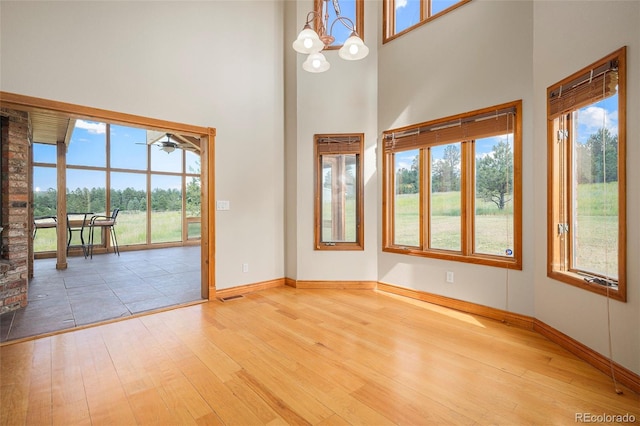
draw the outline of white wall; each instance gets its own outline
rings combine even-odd
[[[613,359],[636,373],[640,373],[640,224],[640,170],[636,165],[640,160],[640,121],[640,32],[640,1],[554,1],[556,2],[534,2],[534,46],[533,50],[534,68],[534,141],[539,148],[534,152],[535,174],[535,218],[532,226],[537,230],[534,242],[536,251],[535,274],[535,312],[537,318],[604,355],[608,355],[607,306],[606,298],[546,277],[546,125],[546,88],[626,45],[627,49],[627,296],[627,303],[613,301],[609,302],[612,333]]]
[[[533,256],[533,230],[530,225],[533,221],[533,176],[531,159],[533,154],[532,121],[532,3],[521,1],[502,2],[475,0],[444,16],[383,45],[379,53],[379,99],[378,134],[386,130],[470,111],[519,99],[523,101],[523,267],[521,271],[380,252],[378,258],[379,281],[528,315],[534,315]],[[451,284],[444,283],[447,270],[454,272],[455,282]]]
[[[344,62],[333,51],[326,54],[333,68],[317,76],[300,70],[302,59],[290,47],[313,0],[290,2],[258,0],[250,1],[172,2],[0,2],[0,90],[196,125],[216,127],[216,198],[231,201],[231,211],[216,213],[216,282],[218,289],[286,277],[301,280],[376,280],[536,317],[603,354],[607,354],[605,298],[546,278],[546,87],[626,44],[628,48],[628,303],[611,302],[614,360],[640,375],[640,192],[639,146],[640,124],[640,1],[506,1],[476,0],[385,45],[380,45],[381,0],[365,2],[365,40],[372,53],[361,62]],[[523,99],[523,271],[383,253],[380,248],[381,190],[379,180],[379,135],[386,130],[519,99]],[[313,250],[313,134],[334,132],[365,132],[365,250],[361,252],[321,252]],[[455,284],[444,283],[446,270],[455,272]],[[241,263],[249,263],[249,273],[241,273]]]
[[[231,211],[216,212],[216,284],[219,289],[284,277],[284,233],[283,56],[282,44],[283,2],[261,0],[257,1],[163,2],[1,2],[0,90],[154,118],[216,128],[216,198],[231,201]],[[242,273],[242,263],[249,263],[249,272]]]
[[[296,181],[295,195],[291,194],[288,200],[295,201],[295,219],[288,216],[287,225],[290,229],[296,228],[295,249],[289,246],[288,250],[295,250],[295,271],[291,267],[289,278],[300,280],[335,280],[342,281],[365,280],[376,281],[377,224],[376,144],[377,90],[377,50],[376,45],[379,24],[376,19],[379,2],[366,2],[364,41],[370,49],[369,56],[359,61],[345,61],[339,58],[336,50],[323,52],[332,66],[328,71],[318,74],[309,73],[301,69],[305,57],[293,51],[291,44],[304,25],[306,15],[313,7],[313,0],[296,1],[296,23],[287,23],[296,27],[295,34],[284,43],[285,55],[297,55],[295,62],[295,87],[288,81],[287,86],[294,90],[296,106],[295,140],[286,142],[296,157],[289,159],[295,161]],[[364,211],[365,251],[314,251],[314,157],[313,136],[320,133],[365,133],[364,176],[365,182]]]

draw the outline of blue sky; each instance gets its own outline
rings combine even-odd
[[[85,120],[77,120],[67,152],[67,165],[106,167],[106,124]],[[111,167],[138,170],[143,171],[147,169],[147,130],[115,125],[111,125]],[[77,188],[97,188],[106,186],[106,173],[102,171],[67,169],[67,188],[72,191]],[[170,153],[163,152],[157,146],[151,146],[151,167],[153,171],[172,172],[181,172],[181,149]],[[128,187],[142,190],[146,189],[146,178],[144,174],[113,172],[111,178],[111,188],[116,189],[124,189]],[[56,188],[56,168],[37,167],[34,174],[34,191]],[[56,149],[55,145],[34,144],[34,162],[56,164]],[[180,189],[180,179],[174,176],[160,175],[153,174],[151,187],[171,188]],[[187,151],[187,172],[190,164],[194,169],[199,169],[197,163],[199,156]]]
[[[578,136],[578,142],[584,143],[588,140],[589,136],[597,132],[604,127],[610,130],[612,135],[618,135],[618,95],[616,94],[597,103],[578,110],[577,128]]]
[[[395,0],[396,18],[396,33],[404,30],[420,22],[420,0]],[[453,5],[459,2],[461,0],[431,0],[432,9],[429,16],[436,14]]]
[[[344,25],[337,21],[333,27],[334,28],[326,28],[327,33],[331,33],[336,39],[333,45],[342,45],[350,35],[351,31]],[[344,0],[339,2],[340,8],[340,15],[344,17],[348,18],[352,21],[354,26],[356,22],[355,17],[355,0],[346,1]],[[332,2],[329,2],[329,26],[336,17]],[[322,1],[323,5],[328,3]],[[351,25],[348,21],[346,25]]]

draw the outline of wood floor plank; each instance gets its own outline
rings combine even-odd
[[[52,423],[52,371],[51,348],[51,339],[46,338],[34,341],[34,348],[32,364],[32,373],[29,388],[29,394],[28,401],[29,409],[27,413],[26,424],[43,425]]]
[[[52,380],[51,384],[52,392],[52,416],[54,424],[90,424],[87,396],[82,375],[80,358],[78,356],[78,347],[77,340],[80,335],[72,333],[51,336],[52,356]]]
[[[207,403],[211,406],[213,411],[222,423],[251,424],[260,424],[259,419],[241,400],[237,399],[231,390],[225,386],[209,367],[198,358],[194,356],[193,361],[180,366],[181,370],[192,385]]]
[[[32,373],[31,368],[34,351],[34,342],[25,342],[25,344],[13,347],[8,347],[0,353],[0,408],[0,424],[23,424],[28,416],[28,406],[30,390],[30,384]]]
[[[640,420],[640,396],[623,387],[623,395],[615,394],[611,379],[537,333],[404,297],[365,290],[305,289],[282,287],[257,292],[228,302],[216,301],[0,347],[0,424],[71,424],[116,425],[150,424],[255,425],[312,424],[316,425],[453,424],[573,424],[577,413],[633,415]]]
[[[295,411],[288,403],[273,392],[269,387],[245,370],[242,370],[236,373],[238,380],[227,384],[233,392],[240,397],[251,410],[253,412],[266,423],[276,423],[279,419],[286,424],[306,425],[311,424]],[[237,389],[242,387],[242,390]]]

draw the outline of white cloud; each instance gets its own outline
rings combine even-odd
[[[616,111],[610,112],[601,107],[593,106],[589,106],[589,107],[579,110],[578,121],[580,136],[585,138],[603,128],[604,127],[608,129],[613,134],[617,134],[618,124],[618,112]]]
[[[408,0],[396,0],[395,2],[395,6],[396,10],[402,8],[406,7],[408,2]]]
[[[395,165],[397,170],[405,168],[404,169],[410,170],[412,165],[412,163],[404,161],[397,161]]]
[[[90,133],[97,134],[106,134],[106,124],[104,123],[94,122],[82,120],[77,120],[74,127],[86,130]]]

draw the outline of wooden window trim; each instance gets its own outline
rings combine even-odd
[[[382,232],[383,242],[382,251],[387,252],[492,266],[518,270],[522,270],[522,117],[522,100],[512,102],[471,112],[383,132],[383,192],[382,196],[383,208]],[[439,145],[444,142],[433,135],[416,135],[415,140],[423,143],[404,143],[398,144],[403,149],[396,149],[390,141],[396,134],[403,134],[411,139],[411,133],[423,130],[436,132],[447,131],[453,123],[493,115],[499,118],[499,112],[513,111],[515,115],[513,122],[513,161],[514,177],[513,200],[513,257],[494,255],[474,252],[474,222],[475,213],[473,195],[475,186],[474,177],[474,142],[469,138],[457,140],[451,136],[446,142],[461,141],[461,226],[462,238],[460,251],[453,251],[427,248],[430,233],[426,219],[430,207],[424,183],[426,175],[430,173],[425,151],[430,146]],[[394,244],[394,202],[395,174],[393,156],[397,151],[420,148],[421,161],[419,171],[421,186],[419,193],[420,217],[420,247],[410,247]],[[493,131],[488,133],[480,133],[476,138],[497,134]],[[487,130],[488,126],[479,126],[475,128]]]
[[[626,303],[626,127],[626,46],[622,48],[597,61],[557,83],[547,88],[547,113],[548,117],[547,134],[548,157],[547,162],[548,183],[547,200],[548,209],[547,218],[547,277]],[[561,129],[558,126],[558,118],[591,103],[597,102],[605,97],[616,82],[618,86],[618,237],[618,290],[603,285],[586,281],[584,276],[566,266],[570,264],[571,255],[569,251],[570,244],[563,244],[558,236],[557,227],[563,214],[570,217],[570,203],[560,201],[560,191],[564,189],[567,194],[572,184],[568,183],[563,187],[558,176],[561,165],[571,164],[570,146],[559,149],[556,136]],[[596,78],[590,79],[586,84],[585,74],[591,76],[591,69],[597,75],[599,70],[609,67],[612,60],[617,62],[617,76],[603,76],[597,82],[601,88],[588,97]],[[573,100],[562,105],[555,100],[562,86],[576,88]],[[601,95],[604,81],[605,95]],[[577,87],[575,82],[583,82]]]
[[[363,133],[343,134],[314,134],[314,145],[315,159],[314,164],[315,174],[314,219],[314,244],[315,250],[364,250],[364,178],[363,167],[364,137]],[[356,154],[356,242],[336,242],[326,243],[322,241],[322,158],[323,154]],[[334,140],[338,143],[322,143],[323,140]],[[345,144],[340,141],[352,141]]]
[[[382,43],[385,44],[403,35],[456,9],[472,1],[473,0],[462,0],[439,12],[433,15],[429,16],[429,0],[421,0],[420,5],[420,11],[421,17],[419,22],[397,33],[395,31],[395,0],[383,0],[383,38]]]

